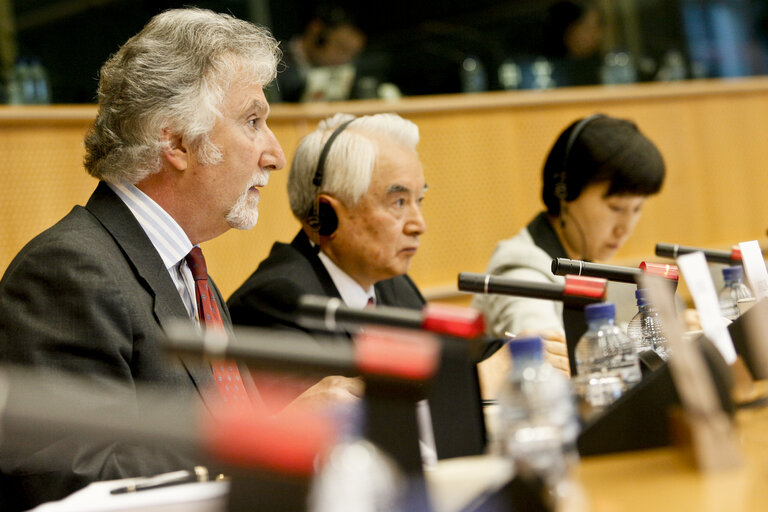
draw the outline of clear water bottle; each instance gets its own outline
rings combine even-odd
[[[12,71],[8,86],[8,104],[18,105],[31,103],[34,96],[34,85],[30,77],[30,67],[26,58],[20,57],[17,61]]]
[[[722,269],[724,285],[719,294],[719,301],[722,315],[730,320],[734,320],[738,318],[740,314],[738,305],[739,301],[754,299],[750,290],[743,282],[743,266],[731,266]]]
[[[637,81],[637,72],[631,57],[629,53],[621,51],[608,53],[604,58],[604,61],[600,71],[602,83],[607,85],[614,84],[622,84],[633,83]]]
[[[407,478],[393,459],[375,445],[363,438],[365,415],[365,402],[357,402],[338,406],[327,411],[338,428],[339,438],[332,450],[317,460],[318,469],[313,479],[308,498],[308,512],[336,512],[340,511],[369,512],[395,512],[405,509]]]
[[[29,79],[31,83],[31,91],[32,95],[28,102],[36,104],[49,104],[51,100],[51,94],[49,78],[46,70],[38,59],[33,59],[30,61],[29,74]]]
[[[498,69],[498,81],[503,90],[514,90],[519,88],[522,82],[522,72],[520,66],[515,63],[513,59],[507,58],[500,65]]]
[[[629,323],[627,327],[627,335],[632,341],[638,353],[647,350],[652,350],[653,346],[644,337],[643,329],[644,325],[644,319],[647,315],[648,308],[648,304],[645,290],[638,288],[635,292],[638,310]]]
[[[660,81],[675,81],[684,80],[687,74],[685,62],[682,53],[676,50],[669,50],[664,56],[659,70],[655,78]]]
[[[403,495],[406,484],[405,477],[393,461],[377,447],[365,439],[349,439],[341,442],[332,449],[322,467],[313,480],[308,501],[308,511],[313,512],[394,512],[405,509],[404,502],[408,499]]]
[[[487,91],[487,78],[485,69],[480,59],[474,56],[467,56],[462,62],[460,73],[461,77],[462,91],[466,93]]]
[[[638,289],[635,293],[638,307],[638,311],[629,323],[627,329],[627,335],[633,342],[639,355],[643,350],[654,350],[662,359],[667,360],[669,356],[668,344],[663,329],[663,323],[659,314],[655,307],[648,301],[646,291],[642,289]]]
[[[641,372],[637,352],[634,345],[627,335],[615,324],[615,306],[612,302],[586,305],[585,312],[588,329],[576,344],[575,355],[578,378],[578,391],[583,401],[592,409],[599,410],[607,406],[622,394],[624,390],[630,388],[641,380]]]
[[[499,414],[497,451],[512,459],[518,472],[539,476],[547,486],[555,486],[566,474],[569,467],[578,460],[575,442],[579,431],[579,422],[572,387],[566,377],[543,360],[541,337],[517,339],[508,343],[513,367],[499,395]]]
[[[555,88],[557,84],[553,78],[554,67],[550,61],[543,57],[539,57],[531,64],[531,72],[533,76],[533,80],[532,87],[535,89],[548,89]]]

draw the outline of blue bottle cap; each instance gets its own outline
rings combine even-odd
[[[589,322],[606,319],[615,319],[615,305],[612,303],[597,303],[587,305],[584,309],[586,321]]]
[[[723,268],[722,271],[724,280],[729,281],[733,281],[741,279],[743,276],[743,267],[739,265],[737,266],[732,266]]]
[[[541,337],[528,337],[526,338],[517,338],[512,340],[507,343],[508,348],[513,359],[536,358],[540,358],[541,356],[543,344]]]
[[[642,289],[638,288],[635,292],[635,296],[637,300],[637,305],[639,306],[647,304],[648,301],[647,292],[645,289]]]

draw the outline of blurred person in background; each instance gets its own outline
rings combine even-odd
[[[320,4],[314,11],[312,18],[306,25],[303,32],[290,40],[284,49],[284,68],[278,73],[276,94],[280,100],[287,102],[303,102],[345,100],[350,98],[353,92],[356,78],[355,60],[365,47],[366,35],[358,26],[350,13],[342,7],[331,4]]]
[[[600,70],[603,55],[601,49],[605,30],[603,16],[598,7],[588,0],[567,0],[556,2],[549,7],[544,24],[543,55],[550,60],[553,67],[553,78],[557,86],[571,86],[597,84],[601,83]]]

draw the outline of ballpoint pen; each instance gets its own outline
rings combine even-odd
[[[130,484],[110,490],[110,494],[121,494],[159,488],[186,483],[208,481],[208,473],[207,468],[200,466],[196,466],[193,472],[187,470],[183,470],[166,473],[145,479],[139,480]]]

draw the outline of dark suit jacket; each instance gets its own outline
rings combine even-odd
[[[341,298],[331,278],[303,230],[294,239],[291,244],[275,243],[269,255],[246,281],[230,298],[228,302],[234,324],[267,327],[282,327],[301,328],[295,321],[295,308],[300,294],[310,294]],[[439,458],[480,454],[484,445],[484,429],[475,364],[468,356],[466,340],[445,339],[438,373],[428,395]],[[426,301],[410,278],[405,275],[376,283],[375,288],[377,304],[396,307],[415,309],[422,309]],[[398,435],[397,428],[393,428],[393,435]],[[260,391],[264,384],[259,382]]]
[[[160,257],[129,209],[104,183],[100,183],[85,207],[77,206],[63,219],[28,243],[11,263],[0,283],[0,363],[27,366],[46,371],[73,373],[91,380],[95,388],[102,389],[114,398],[112,406],[139,411],[140,404],[135,385],[143,383],[169,387],[179,394],[179,408],[199,403],[198,389],[210,383],[210,370],[168,358],[161,350],[158,341],[170,321],[190,318]],[[138,476],[191,467],[192,463],[179,455],[122,443],[100,444],[63,439],[57,443],[40,447],[36,453],[0,453],[0,502],[10,509],[10,502],[26,508],[43,501],[60,498],[92,481]],[[210,282],[219,303],[224,323],[232,324],[218,289]],[[108,410],[98,409],[93,414],[108,414]]]
[[[260,264],[256,270],[230,298],[228,303],[234,324],[267,327],[283,326],[300,328],[295,320],[295,310],[298,299],[302,294],[310,294],[340,298],[340,294],[305,233],[301,230],[290,244],[278,243],[274,244],[268,257]],[[374,285],[377,304],[382,305],[414,309],[421,309],[426,301],[407,274],[379,282]]]

